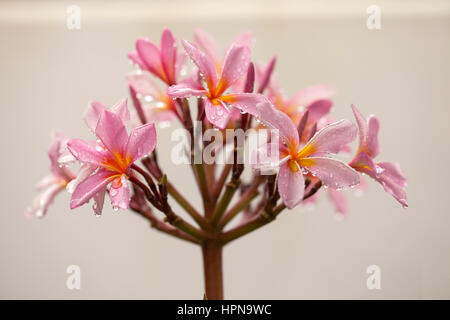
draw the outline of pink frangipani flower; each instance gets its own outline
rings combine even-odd
[[[375,163],[373,160],[379,153],[378,133],[379,127],[379,120],[374,116],[370,116],[367,120],[353,104],[352,108],[359,130],[359,146],[356,156],[350,161],[349,165],[359,172],[366,174],[380,183],[384,187],[385,191],[392,195],[402,206],[408,207],[406,191],[407,181],[398,163],[390,162],[381,162]]]
[[[130,191],[128,183],[130,165],[137,160],[151,153],[154,149],[156,145],[156,131],[153,123],[146,124],[139,127],[134,128],[128,136],[125,125],[119,115],[108,110],[103,110],[101,114],[95,129],[95,134],[102,144],[92,141],[86,141],[77,139],[73,139],[68,142],[68,148],[77,160],[92,167],[99,168],[92,174],[78,184],[73,192],[70,204],[71,210],[88,202],[92,198],[94,198],[94,210],[96,214],[101,214],[105,195],[107,189],[107,185],[111,183],[109,194],[111,201],[111,205],[115,208],[127,209],[130,201]]]
[[[220,55],[218,48],[214,39],[207,33],[201,29],[196,29],[194,33],[194,38],[195,42],[200,49],[210,57],[213,62],[216,69],[217,74],[220,74],[222,72],[222,68],[224,64],[224,55]],[[226,52],[233,46],[243,46],[250,47],[253,41],[253,35],[250,31],[239,35],[231,42],[225,52]]]
[[[110,108],[98,101],[90,101],[86,110],[83,116],[83,120],[92,133],[95,134],[96,127],[100,117],[104,110],[108,110],[114,113],[125,123],[130,120],[130,114],[127,105],[127,98],[125,98],[120,100]],[[83,163],[75,179],[73,179],[67,186],[68,193],[73,193],[77,185],[93,173],[98,167],[88,163]],[[64,153],[59,159],[59,164],[66,164],[70,162],[74,162],[76,159],[67,147]],[[97,148],[104,149],[104,146],[100,139],[96,141]]]
[[[175,38],[169,29],[165,28],[163,31],[161,38],[161,49],[158,49],[157,45],[147,39],[141,38],[136,41],[136,51],[128,53],[128,56],[132,61],[138,65],[140,69],[148,71],[158,77],[168,85],[176,84],[178,71],[184,61],[184,55],[177,55],[177,44]]]
[[[340,161],[327,157],[328,154],[338,153],[344,145],[352,141],[356,135],[356,126],[347,120],[342,120],[329,125],[317,132],[305,145],[301,148],[298,131],[291,119],[284,113],[276,109],[269,103],[262,103],[257,106],[258,119],[265,125],[271,129],[277,130],[281,139],[279,146],[279,156],[278,189],[281,197],[286,206],[291,209],[298,205],[303,200],[305,185],[304,173],[308,172],[321,180],[323,185],[335,189],[340,189],[346,186],[353,186],[359,183],[359,174],[348,165]],[[267,154],[268,150],[272,150],[273,146],[266,145],[258,149],[258,153]],[[268,144],[277,143],[273,141]]]
[[[58,193],[65,189],[67,185],[75,176],[67,166],[59,164],[58,159],[66,148],[66,144],[68,140],[65,135],[60,132],[54,132],[52,135],[52,141],[48,149],[48,156],[50,160],[50,174],[44,178],[37,184],[37,189],[41,192],[33,200],[31,206],[27,209],[26,214],[29,216],[33,215],[39,217],[43,217],[47,212],[49,205],[51,204]]]
[[[227,89],[247,72],[250,61],[250,49],[246,46],[234,45],[227,51],[221,71],[222,72],[218,74],[214,63],[210,57],[199,49],[195,44],[182,40],[182,43],[187,53],[199,69],[202,79],[202,83],[191,80],[168,88],[168,94],[174,98],[183,98],[193,96],[204,97],[204,104],[206,117],[209,122],[221,129],[225,128],[232,114],[231,108],[235,107],[243,112],[248,112],[249,114],[256,115],[256,104],[268,101],[262,94],[246,93],[226,93]]]

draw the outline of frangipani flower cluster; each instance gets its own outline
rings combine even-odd
[[[107,194],[114,209],[129,209],[149,220],[154,228],[169,235],[201,245],[203,249],[205,273],[205,290],[208,298],[223,298],[222,287],[217,272],[219,256],[224,245],[274,220],[285,208],[292,209],[302,204],[316,201],[319,190],[326,189],[339,214],[346,215],[348,205],[340,189],[363,185],[362,174],[368,175],[382,185],[386,191],[403,205],[407,207],[406,180],[398,164],[391,162],[374,162],[379,152],[378,138],[379,120],[373,116],[366,119],[355,106],[351,106],[357,123],[347,119],[336,121],[330,114],[335,90],[328,85],[316,85],[301,89],[290,98],[286,97],[274,76],[276,57],[271,58],[267,64],[255,64],[251,58],[252,35],[246,32],[234,39],[222,56],[211,36],[200,30],[195,30],[194,41],[181,40],[181,51],[170,29],[163,29],[160,47],[146,38],[136,40],[136,50],[127,55],[138,68],[126,76],[135,113],[130,113],[126,97],[110,108],[97,101],[90,102],[83,118],[93,136],[93,140],[69,139],[59,132],[53,135],[48,154],[51,162],[50,173],[39,185],[41,192],[27,212],[42,217],[57,194],[66,188],[71,193],[70,208],[75,209],[93,200],[93,211],[100,216]],[[176,178],[166,172],[167,164],[158,162],[157,152],[170,152],[159,145],[154,123],[176,121],[189,132],[191,144],[185,147],[193,157],[196,134],[204,134],[194,130],[194,117],[207,128],[268,129],[275,134],[253,151],[252,179],[240,178],[246,166],[236,161],[231,164],[220,165],[192,162],[190,166],[202,200],[202,211],[178,191]],[[174,200],[195,223],[185,219],[170,206]],[[353,158],[349,161],[339,160],[345,157],[351,158],[351,144],[359,135],[359,145]],[[242,146],[235,138],[233,154],[235,161]],[[187,56],[194,65],[192,74],[185,73]],[[229,222],[239,215],[243,218],[237,226],[229,229]],[[80,166],[76,174],[68,167],[76,164]],[[164,220],[153,213],[154,209],[164,214]]]

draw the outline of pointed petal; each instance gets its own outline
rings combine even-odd
[[[133,162],[151,153],[154,149],[156,145],[156,132],[155,128],[154,123],[150,123],[143,125],[136,128],[131,131],[127,146],[127,155],[130,156]]]
[[[99,119],[101,115],[104,110],[107,110],[107,105],[106,107],[103,103],[96,101],[90,101],[89,103],[88,101],[88,106],[83,116],[83,119],[89,129],[94,133]]]
[[[130,189],[127,180],[124,175],[116,178],[112,184],[110,190],[109,194],[111,201],[111,205],[116,208],[128,209],[130,200]]]
[[[282,200],[287,208],[291,209],[298,205],[302,201],[304,194],[304,186],[305,188],[304,178],[301,170],[294,172],[289,168],[287,164],[283,164],[280,168],[278,175],[278,189]]]
[[[68,148],[75,158],[83,163],[91,165],[95,167],[101,166],[104,161],[109,157],[109,153],[98,145],[96,141],[86,141],[79,139],[71,139],[68,143]]]
[[[370,156],[374,159],[379,153],[378,133],[379,129],[379,122],[378,118],[374,116],[370,116],[368,119],[368,128],[367,137],[365,143],[365,148]]]
[[[214,40],[211,36],[201,29],[196,29],[194,32],[194,36],[195,42],[213,61],[215,65],[221,65],[221,59],[218,52],[216,44]]]
[[[279,134],[281,138],[287,145],[297,147],[299,143],[299,139],[297,130],[294,124],[288,116],[284,113],[274,108],[270,102],[265,102],[257,105],[257,118],[266,126],[274,130],[278,130]]]
[[[128,58],[142,70],[145,70],[146,68],[146,66],[144,62],[142,61],[137,52],[133,51],[135,52],[130,52],[127,54]]]
[[[88,202],[96,193],[100,191],[110,183],[118,175],[111,171],[101,170],[96,173],[90,176],[80,183],[75,189],[72,195],[70,202],[70,208],[73,209],[78,207]]]
[[[125,123],[127,123],[130,119],[130,113],[128,109],[127,104],[128,98],[124,98],[120,100],[117,103],[111,107],[111,111],[117,115],[118,115],[121,120]]]
[[[207,91],[197,82],[191,79],[190,80],[186,80],[179,84],[171,86],[167,89],[167,94],[172,97],[175,98],[185,98],[193,96],[197,96],[197,97],[206,95]]]
[[[175,69],[177,57],[177,46],[176,41],[172,33],[169,29],[165,28],[163,31],[161,38],[161,57],[162,65],[167,76],[168,82],[170,84],[175,84],[176,80],[176,76]]]
[[[136,46],[137,52],[140,58],[143,62],[148,70],[167,83],[167,78],[164,71],[161,60],[161,55],[159,50],[157,46],[152,42],[147,39],[140,38],[136,42]]]
[[[375,165],[380,168],[378,177],[376,180],[380,182],[383,186],[386,192],[390,194],[400,203],[405,207],[408,207],[406,191],[407,180],[401,170],[399,164],[391,162],[380,162]]]
[[[300,159],[300,166],[306,169],[321,180],[323,185],[330,187],[334,189],[340,189],[347,186],[354,186],[358,184],[360,180],[359,175],[356,171],[346,164],[340,161],[334,159],[322,157],[312,157],[308,158]]]
[[[250,49],[245,46],[232,46],[227,53],[225,57],[224,63],[221,76],[219,82],[217,86],[217,95],[220,95],[235,82],[239,79],[247,72],[250,61]]]
[[[107,106],[100,102],[96,101],[90,101],[86,110],[83,116],[83,119],[90,130],[94,133],[99,119],[103,111],[108,109]],[[127,107],[127,98],[119,100],[112,108],[111,106],[111,111],[120,117],[125,124],[130,119],[130,115],[129,111]]]
[[[110,152],[114,154],[119,153],[123,153],[127,144],[128,140],[128,135],[124,124],[122,120],[115,114],[105,109],[100,117],[100,118],[96,127],[95,133],[98,138],[102,141],[104,145]]]
[[[348,203],[344,193],[340,191],[331,188],[327,190],[328,195],[334,206],[336,211],[340,216],[344,217],[347,215],[348,209]]]
[[[256,106],[261,103],[270,103],[268,99],[264,95],[256,93],[235,93],[237,94],[232,94],[220,97],[220,100],[254,116],[257,116],[257,110]]]
[[[209,122],[215,126],[220,129],[224,129],[228,123],[231,117],[231,111],[222,104],[215,105],[211,103],[209,99],[204,99],[204,104],[206,117]]]
[[[217,80],[216,70],[213,62],[211,58],[199,49],[193,44],[187,41],[183,40],[182,39],[182,43],[187,53],[195,64],[196,64],[199,70],[206,82],[209,90],[211,93],[215,91]]]
[[[354,140],[357,131],[356,126],[347,120],[340,120],[340,121],[330,124],[318,131],[301,150],[298,156],[302,158],[314,155],[336,154],[341,151],[343,146]]]
[[[322,100],[318,100],[309,105],[306,110],[310,111],[309,112],[309,123],[313,123],[317,122],[329,113],[333,104],[334,103],[330,100],[326,99]]]
[[[93,173],[97,168],[97,167],[85,164],[83,164],[80,169],[75,179],[72,180],[67,184],[66,189],[69,193],[73,193],[77,185],[80,183]]]
[[[36,217],[41,218],[45,216],[48,210],[49,206],[53,203],[54,199],[59,193],[64,188],[59,184],[51,184],[45,188],[42,192],[33,199],[32,204],[27,210],[26,215],[35,215]]]
[[[233,46],[246,46],[250,48],[252,46],[254,39],[253,33],[251,32],[246,32],[238,35],[230,44],[227,50],[227,51]]]
[[[349,163],[349,165],[353,168],[359,172],[364,173],[374,178],[376,178],[377,174],[376,170],[375,165],[372,159],[366,152],[362,151],[361,150]]]
[[[275,66],[276,60],[276,56],[273,56],[266,66],[264,67],[266,68],[257,68],[256,71],[256,78],[258,85],[259,83],[258,92],[262,93],[269,84],[271,81],[271,77]]]
[[[361,149],[364,145],[367,138],[367,131],[368,133],[367,123],[365,118],[361,112],[352,104],[351,107],[355,117],[357,124],[358,128],[359,140],[359,148]]]
[[[274,169],[280,167],[280,159],[279,144],[271,142],[272,143],[265,143],[256,149],[252,154],[251,162],[253,170],[257,170]]]
[[[102,214],[102,210],[104,205],[104,201],[106,192],[106,187],[104,187],[98,191],[93,197],[94,201],[93,208],[94,212],[96,215],[100,215]]]
[[[65,176],[64,171],[60,166],[61,166],[58,160],[62,153],[66,151],[67,143],[68,139],[63,133],[58,131],[53,131],[51,137],[51,142],[48,148],[47,152],[50,162],[50,171],[54,174],[63,177]]]

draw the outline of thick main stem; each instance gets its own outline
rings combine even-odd
[[[223,248],[221,244],[209,241],[207,241],[203,244],[202,248],[204,271],[205,290],[206,298],[209,300],[223,300],[223,284],[222,261],[222,252]]]

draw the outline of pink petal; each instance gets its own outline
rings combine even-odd
[[[145,72],[129,74],[127,77],[128,84],[138,93],[145,97],[145,96],[149,96],[155,99],[156,98],[163,94],[159,87],[156,84],[151,77],[150,73],[143,71]]]
[[[359,184],[360,179],[359,175],[356,171],[346,164],[340,161],[334,159],[322,157],[309,157],[311,158],[302,159],[299,164],[321,180],[323,185],[330,187],[334,189],[340,189],[347,186],[354,186]]]
[[[400,167],[397,163],[389,162],[381,162],[376,164],[377,167],[381,168],[381,169],[376,180],[380,182],[383,186],[386,192],[390,194],[400,203],[405,207],[408,207],[406,191],[407,180],[402,172]]]
[[[59,163],[59,159],[62,153],[66,151],[68,138],[61,132],[57,131],[53,131],[51,137],[51,142],[48,148],[47,153],[50,160],[50,171],[55,175],[60,177],[64,179],[72,177],[72,174],[65,167],[61,167],[61,164]]]
[[[357,131],[356,126],[347,120],[342,120],[337,122],[330,124],[318,131],[304,147],[300,150],[301,157],[305,157],[313,155],[322,155],[331,153],[335,154],[340,152],[343,146],[354,140]]]
[[[270,103],[268,99],[264,95],[256,93],[236,93],[220,97],[220,101],[221,100],[244,112],[246,112],[252,115],[257,116],[257,110],[256,105],[263,103]]]
[[[109,194],[111,201],[111,205],[115,208],[128,209],[130,200],[130,189],[126,177],[123,175],[114,180],[111,186]]]
[[[107,110],[107,106],[100,102],[96,101],[90,101],[86,110],[83,116],[83,119],[90,130],[94,133],[99,119],[103,111]],[[127,98],[119,100],[112,108],[111,106],[111,111],[118,115],[122,120],[123,122],[127,122],[130,118],[130,114],[127,105]]]
[[[212,104],[209,99],[204,99],[204,104],[206,117],[208,121],[216,127],[220,129],[224,129],[228,123],[231,117],[231,111],[222,104],[216,105]]]
[[[379,129],[379,122],[378,118],[374,116],[370,116],[368,119],[368,132],[367,137],[365,142],[365,146],[368,153],[372,158],[375,158],[379,153],[378,133]]]
[[[123,152],[128,141],[128,135],[124,124],[122,120],[115,114],[107,110],[104,110],[98,122],[95,132],[96,136],[101,140],[104,145],[110,152],[114,154]]]
[[[283,164],[280,168],[278,175],[278,189],[282,200],[287,207],[287,208],[291,209],[298,205],[302,201],[304,194],[304,189],[305,185],[304,182],[304,178],[301,170],[294,172],[289,168],[287,164]]]
[[[299,91],[294,95],[291,98],[287,103],[288,105],[292,105],[308,107],[309,105],[318,100],[327,100],[334,95],[335,91],[334,89],[326,85],[318,85],[314,86],[308,87]]]
[[[103,103],[96,101],[90,101],[89,103],[88,101],[88,106],[83,116],[83,119],[89,129],[94,133],[99,119],[101,115],[104,110],[107,110],[107,105],[106,107]]]
[[[104,187],[104,188],[97,192],[93,197],[94,202],[93,207],[94,213],[97,215],[101,215],[102,213],[106,191],[106,187]]]
[[[258,67],[256,70],[256,80],[259,85],[258,92],[262,92],[268,85],[271,81],[271,76],[273,72],[275,66],[276,60],[276,56],[273,56],[266,66],[264,68]]]
[[[251,162],[254,170],[261,170],[278,168],[280,165],[280,160],[279,143],[265,143],[256,149],[252,154]]]
[[[294,124],[290,118],[284,113],[274,108],[270,102],[265,102],[257,105],[257,117],[262,123],[268,127],[273,130],[278,130],[279,134],[281,138],[287,145],[291,145],[297,147],[299,143],[299,139],[297,130]]]
[[[49,206],[53,203],[54,199],[59,192],[63,190],[63,186],[57,183],[56,184],[52,184],[48,186],[38,195],[33,199],[32,204],[27,210],[27,215],[34,215],[40,218],[45,216],[48,210]]]
[[[218,52],[216,44],[213,38],[204,31],[200,29],[196,29],[194,32],[194,36],[195,42],[214,62],[215,65],[220,65],[221,63],[221,59]]]
[[[127,146],[127,155],[131,156],[133,162],[149,154],[153,151],[156,146],[156,132],[155,128],[154,123],[149,123],[133,129],[130,134]]]
[[[348,203],[344,193],[340,191],[333,189],[328,189],[327,192],[330,199],[334,205],[336,212],[340,214],[343,218],[347,215],[348,209]]]
[[[76,177],[67,184],[66,188],[68,192],[72,194],[75,190],[76,186],[88,177],[97,169],[97,167],[85,164],[83,164],[80,169]]]
[[[47,175],[36,183],[35,188],[40,191],[45,189],[51,185],[56,184],[58,184],[58,181],[60,181],[60,178],[57,176],[53,174],[49,174]]]
[[[142,61],[137,52],[129,52],[128,54],[128,58],[134,63],[142,70],[145,70],[146,68],[146,66],[144,62]]]
[[[79,139],[71,139],[68,143],[68,148],[75,158],[83,163],[91,165],[95,167],[102,166],[102,163],[110,156],[108,151],[104,150],[98,145],[96,141],[86,141]]]
[[[367,121],[362,113],[353,105],[351,105],[358,127],[359,131],[359,138],[360,142],[359,145],[359,150],[365,151],[369,156],[373,158],[377,156],[379,152],[378,136],[379,124],[379,120],[374,116],[370,116]]]
[[[98,172],[90,176],[79,184],[74,191],[71,198],[70,203],[70,208],[73,209],[78,207],[88,202],[95,194],[99,192],[104,188],[118,175],[113,172],[105,170],[99,170]]]
[[[217,82],[217,78],[216,71],[214,64],[211,58],[199,49],[193,44],[187,41],[183,40],[182,39],[182,43],[187,53],[195,64],[196,64],[199,70],[206,82],[210,92],[213,93],[215,90]]]
[[[358,128],[359,140],[359,148],[361,148],[365,145],[365,141],[366,141],[368,133],[367,122],[365,118],[359,110],[352,104],[351,107],[355,117],[357,124]]]
[[[157,46],[152,42],[147,39],[141,39],[136,40],[136,46],[137,52],[140,58],[144,63],[147,69],[154,74],[166,82],[167,80],[162,64],[161,59],[161,55],[159,50]]]
[[[176,84],[176,78],[175,69],[177,57],[177,46],[176,41],[173,35],[169,29],[165,28],[163,31],[161,38],[161,57],[162,65],[167,76],[168,80],[168,84]]]
[[[334,103],[330,100],[326,99],[322,100],[318,100],[309,105],[306,110],[308,110],[309,111],[308,116],[308,122],[311,123],[315,123],[317,122],[329,113],[333,104]]]
[[[116,103],[116,104],[112,106],[110,110],[117,115],[118,115],[121,120],[125,123],[129,121],[130,119],[130,113],[128,109],[127,104],[128,98],[124,98],[120,100]]]
[[[227,50],[228,51],[231,47],[236,46],[246,46],[250,48],[251,47],[253,43],[254,37],[252,32],[244,32],[246,33],[239,34],[230,44]]]
[[[364,173],[374,178],[376,178],[377,174],[376,170],[375,165],[372,159],[366,152],[362,151],[361,150],[349,163],[349,165],[353,168],[359,172]]]
[[[186,80],[179,84],[171,86],[167,89],[167,94],[172,97],[175,98],[185,98],[193,96],[197,96],[197,97],[206,95],[207,91],[197,82],[191,79],[190,80]]]
[[[250,61],[250,49],[245,46],[232,46],[227,53],[225,57],[224,64],[219,82],[217,86],[217,95],[220,95],[235,82],[240,78],[247,72]]]

